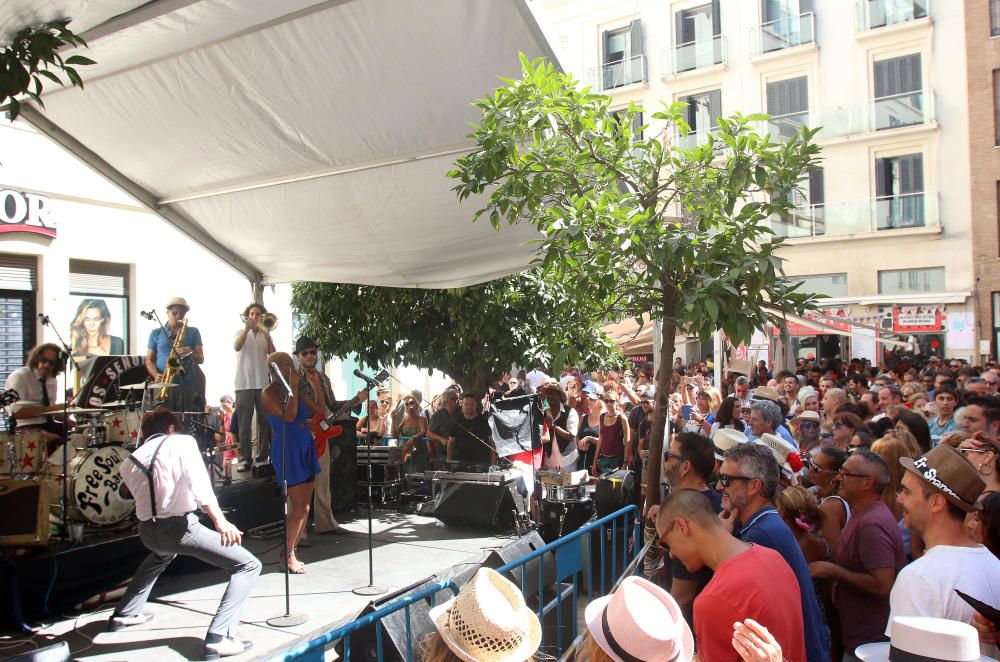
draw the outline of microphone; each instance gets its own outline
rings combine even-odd
[[[50,318],[46,315],[40,312],[37,316],[43,326],[47,326],[51,324]]]
[[[377,388],[384,379],[388,377],[388,373],[386,370],[382,370],[374,379],[366,375],[358,369],[355,369],[353,373],[354,375],[365,382],[370,390]]]
[[[271,368],[272,368],[280,381],[284,386],[289,396],[293,395],[292,389],[278,367],[276,363],[272,361],[270,364]]]
[[[153,311],[140,311],[140,315],[144,318],[148,320],[152,320],[153,318]]]

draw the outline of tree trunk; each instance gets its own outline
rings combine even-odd
[[[669,399],[675,349],[676,324],[670,320],[675,319],[675,309],[677,302],[677,294],[672,286],[666,285],[664,289],[663,300],[663,321],[661,325],[661,349],[656,374],[655,411],[649,447],[648,466],[646,472],[646,507],[659,504],[660,494],[659,490],[663,452],[663,444],[669,411]]]
[[[482,396],[486,394],[491,380],[488,376],[480,374],[469,374],[455,380],[461,386],[463,393],[470,392]]]

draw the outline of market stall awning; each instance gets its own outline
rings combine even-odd
[[[120,0],[9,0],[0,7],[0,29],[8,36],[16,28],[63,16],[91,43],[83,53],[99,64],[81,68],[86,89],[47,87],[44,112],[25,105],[23,117],[253,281],[313,280],[407,287],[452,287],[484,281],[524,269],[533,255],[524,242],[536,236],[529,226],[493,231],[487,223],[471,223],[477,200],[460,205],[445,174],[455,159],[473,146],[466,136],[479,116],[472,103],[498,87],[501,76],[520,76],[519,53],[556,60],[525,0],[281,0],[163,0],[144,2]]]

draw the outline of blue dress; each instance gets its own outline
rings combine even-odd
[[[309,418],[307,406],[300,401],[294,421],[285,423],[279,416],[268,415],[267,419],[274,434],[270,449],[270,459],[279,483],[286,479],[289,487],[310,481],[321,471],[317,457],[311,431],[309,427]],[[286,450],[284,434],[287,429],[288,445]]]

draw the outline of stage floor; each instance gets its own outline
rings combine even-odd
[[[284,577],[279,566],[280,537],[263,540],[244,539],[245,546],[258,556],[265,566],[245,610],[239,630],[240,637],[254,642],[254,650],[233,660],[262,659],[286,649],[308,636],[353,620],[372,598],[354,595],[351,589],[368,584],[367,520],[360,514],[339,518],[351,536],[309,535],[310,547],[300,549],[299,557],[307,564],[307,574],[290,576],[292,611],[308,614],[309,620],[299,627],[283,629],[266,625],[266,619],[284,613]],[[151,623],[114,634],[104,631],[112,604],[76,617],[59,620],[44,628],[33,640],[39,647],[64,640],[70,644],[73,660],[96,661],[155,659],[159,662],[200,658],[203,637],[225,586],[225,576],[215,571],[161,576],[147,610],[156,616]],[[375,584],[396,591],[436,574],[443,579],[472,574],[491,549],[502,547],[514,537],[490,535],[482,530],[441,525],[436,519],[387,511],[376,511],[373,521]],[[25,651],[28,647],[9,647],[18,640],[0,639],[0,651],[4,656]]]

